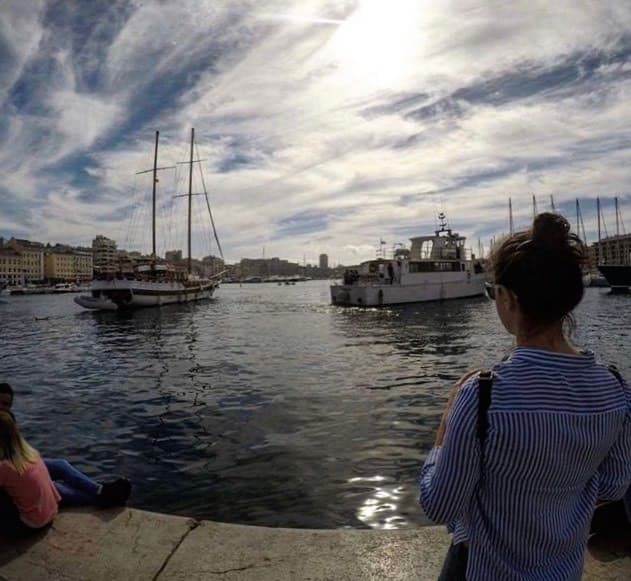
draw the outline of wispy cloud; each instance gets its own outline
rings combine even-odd
[[[457,2],[350,0],[341,3],[324,0],[116,1],[75,2],[44,0],[6,6],[0,24],[0,216],[0,234],[87,244],[97,232],[116,237],[120,244],[147,248],[148,238],[140,226],[150,183],[135,172],[151,167],[155,128],[161,130],[160,165],[172,166],[186,158],[189,127],[195,126],[210,194],[227,258],[267,254],[302,260],[326,252],[338,263],[370,258],[379,238],[398,242],[433,228],[436,211],[445,209],[454,227],[470,237],[473,245],[507,228],[507,197],[512,197],[517,223],[527,223],[533,194],[543,209],[553,195],[557,206],[572,214],[575,197],[581,198],[587,229],[593,231],[594,198],[618,195],[631,225],[631,172],[627,164],[631,147],[631,5],[613,0],[601,2],[563,0],[546,6],[524,1]],[[161,206],[170,214],[178,214],[172,195],[181,192],[183,166],[160,174]],[[176,247],[181,226],[164,224],[161,247]],[[196,223],[195,251],[201,255],[207,237]]]

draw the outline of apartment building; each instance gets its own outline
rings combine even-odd
[[[106,237],[101,235],[97,235],[92,242],[93,266],[95,272],[100,273],[107,273],[116,272],[119,260],[119,252],[115,241]]]
[[[631,265],[631,234],[622,234],[624,235],[613,236],[601,239],[600,242],[593,243],[591,248],[595,264],[614,265]]]
[[[45,250],[44,265],[45,277],[51,282],[83,282],[92,280],[93,276],[93,258],[91,249],[75,249],[58,245]]]
[[[13,249],[21,255],[21,266],[24,284],[29,284],[42,282],[44,278],[44,244],[23,239],[12,238],[8,241],[7,246]]]
[[[23,284],[22,259],[21,254],[14,249],[8,246],[6,247],[0,247],[0,280],[8,283],[9,286],[17,286]]]

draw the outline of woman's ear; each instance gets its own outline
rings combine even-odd
[[[504,297],[505,303],[506,308],[511,312],[516,312],[519,308],[519,301],[517,295],[513,291],[509,289],[505,289]]]

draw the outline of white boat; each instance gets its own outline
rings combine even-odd
[[[82,290],[74,283],[57,283],[53,288],[53,293],[60,293],[79,292]]]
[[[114,273],[110,272],[97,276],[90,286],[90,294],[75,297],[74,301],[84,308],[96,310],[118,310],[159,306],[171,304],[210,299],[219,285],[222,272],[206,280],[193,275],[191,265],[191,209],[194,133],[192,129],[191,136],[191,149],[188,200],[188,265],[186,270],[171,265],[156,255],[156,226],[155,222],[157,170],[157,157],[159,132],[156,132],[153,174],[153,187],[152,254],[150,259],[127,270]]]
[[[336,305],[369,307],[463,298],[483,295],[485,291],[484,283],[487,278],[481,262],[465,249],[465,238],[448,228],[445,215],[439,214],[440,226],[433,236],[423,236],[411,238],[411,249],[397,249],[392,259],[379,258],[361,263],[358,269],[345,272],[343,284],[335,284],[330,287],[332,303]]]

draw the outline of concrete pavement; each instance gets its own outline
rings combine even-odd
[[[429,527],[407,530],[385,531],[341,529],[331,530],[311,530],[256,527],[209,522],[130,509],[113,511],[65,510],[56,519],[53,527],[36,538],[17,541],[0,541],[0,581],[62,580],[67,581],[206,580],[210,579],[258,581],[299,580],[431,580],[437,577],[449,540],[444,527]],[[588,553],[584,577],[586,581],[604,580],[631,581],[631,558],[601,548],[597,559]]]

